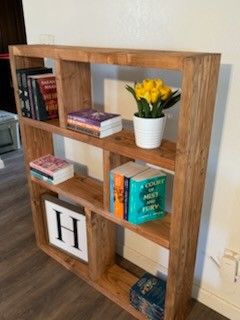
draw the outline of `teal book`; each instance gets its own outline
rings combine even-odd
[[[163,218],[165,214],[165,202],[166,176],[162,171],[155,169],[151,168],[135,176],[130,179],[130,190],[128,212],[128,221],[134,224],[140,224],[152,220]]]

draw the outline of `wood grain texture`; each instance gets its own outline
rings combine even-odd
[[[55,185],[51,185],[44,182],[33,177],[31,177],[31,181],[35,184],[41,186],[44,190],[48,190],[57,194],[64,196],[85,207],[95,212],[101,216],[106,219],[130,230],[154,242],[167,248],[169,248],[170,227],[171,221],[171,214],[168,213],[163,219],[148,222],[140,225],[136,225],[132,224],[125,220],[117,218],[103,208],[103,187],[102,183],[94,179],[87,177],[75,176],[75,177],[64,182],[60,184]]]
[[[21,117],[21,121],[28,125],[45,130],[45,131],[54,133],[89,144],[117,154],[128,158],[142,160],[159,166],[169,171],[174,172],[175,170],[176,144],[173,142],[167,140],[163,140],[160,147],[155,149],[149,150],[139,148],[135,144],[134,134],[132,132],[125,130],[102,139],[97,138],[84,134],[74,131],[62,128],[59,126],[59,122],[57,119],[51,120],[45,122],[41,121],[37,121],[32,119]]]
[[[90,63],[111,64],[148,67],[178,70],[182,70],[183,68],[184,59],[205,55],[205,53],[171,51],[143,50],[122,49],[102,48],[92,48],[71,46],[31,45],[19,45],[17,46],[12,46],[13,53],[17,56],[46,57],[54,59],[58,59],[74,61],[78,61]]]
[[[57,70],[58,92],[60,99],[60,126],[58,121],[42,122],[20,117],[27,163],[32,159],[52,149],[51,134],[55,133],[96,146],[119,156],[143,160],[175,172],[173,196],[173,213],[162,220],[140,226],[135,226],[112,216],[105,210],[108,204],[103,198],[103,192],[102,185],[88,178],[84,182],[75,178],[56,186],[50,186],[45,183],[28,178],[33,200],[33,215],[39,244],[47,252],[43,230],[41,209],[38,202],[42,192],[46,190],[65,195],[108,220],[128,228],[165,247],[170,247],[169,273],[167,287],[165,320],[185,320],[190,300],[198,233],[202,202],[209,144],[216,91],[220,56],[216,54],[179,52],[91,48],[56,46],[34,45],[32,46],[15,46],[11,47],[12,68],[16,99],[18,100],[15,69],[19,66],[32,65],[42,63],[44,57],[52,58],[57,61]],[[87,101],[90,89],[89,80],[89,63],[97,63],[114,64],[144,67],[152,67],[181,70],[183,74],[182,95],[178,128],[178,136],[177,145],[168,141],[163,141],[162,147],[152,150],[144,150],[135,146],[134,138],[132,133],[124,131],[103,139],[99,139],[65,129],[66,113],[71,104]],[[105,277],[101,277],[98,281],[86,280],[138,318],[140,316],[126,304],[125,287],[118,299],[116,286],[122,277],[131,278],[123,269],[110,268]],[[58,261],[69,264],[69,269],[85,278],[84,273],[80,271],[73,262],[57,257]],[[79,84],[86,92],[76,93]],[[36,136],[40,141],[43,148],[36,146]],[[110,157],[106,162],[108,168],[112,166]],[[116,276],[116,281],[108,280],[115,278],[109,276],[113,272]],[[69,84],[72,76],[73,89],[72,93]],[[84,72],[80,76],[80,70],[85,63]],[[107,169],[104,173],[106,183]],[[87,79],[86,88],[83,79]],[[31,135],[35,142],[31,142]]]
[[[46,232],[46,228],[44,218],[44,211],[43,213],[41,195],[49,190],[43,186],[38,186],[31,181],[30,173],[29,162],[37,158],[47,154],[53,154],[53,147],[52,134],[46,132],[41,129],[31,127],[27,126],[22,123],[21,128],[21,132],[24,151],[25,159],[25,169],[28,177],[28,181],[30,193],[33,220],[36,238],[37,243],[39,246],[42,244],[46,245],[47,241]]]
[[[176,161],[176,166],[173,195],[173,208],[171,229],[170,236],[170,254],[165,319],[184,320],[186,317],[191,296],[192,285],[195,262],[198,233],[200,220],[208,155],[217,83],[220,58],[218,55],[210,55],[202,58],[186,59],[184,66],[183,83],[178,135]]]
[[[66,129],[67,123],[67,113],[78,110],[83,108],[87,108],[91,107],[91,83],[90,64],[72,61],[60,60],[56,60],[56,77],[58,97],[59,116],[60,126]]]
[[[88,209],[85,209],[85,211],[87,222],[88,249],[89,267],[89,275],[90,279],[94,281],[100,278],[115,262],[115,251],[116,229],[116,225],[112,222],[95,213]]]
[[[18,151],[2,155],[6,167],[0,171],[0,209],[1,213],[0,218],[0,275],[0,318],[8,320],[40,320],[44,319],[49,320],[100,320],[104,319],[111,320],[131,320],[138,318],[125,311],[93,288],[49,257],[35,245],[27,180],[25,176],[22,152]],[[126,293],[120,296],[120,292],[124,292],[136,279],[131,273],[141,277],[142,273],[126,261],[120,260],[121,264],[120,273],[114,268],[100,280],[99,287],[112,289],[111,283],[119,283],[114,278],[116,273],[123,276],[125,284],[120,286],[120,291],[116,296],[126,297]],[[201,304],[197,302],[187,320],[227,320],[227,319]],[[68,257],[63,255],[59,259],[53,249],[47,253],[53,255],[56,260],[60,259],[70,271],[72,267],[76,272],[81,268],[74,269],[73,262],[68,261]],[[87,278],[87,272],[83,269],[80,274],[82,278]],[[123,273],[123,268],[129,270],[128,274]]]
[[[44,61],[42,58],[24,57],[19,57],[14,55],[13,52],[13,47],[9,47],[10,64],[11,70],[12,79],[15,99],[17,110],[19,117],[21,117],[21,111],[19,95],[18,88],[17,78],[16,74],[16,70],[21,68],[40,67],[44,66]]]

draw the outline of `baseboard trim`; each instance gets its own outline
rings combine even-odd
[[[240,308],[232,304],[218,296],[195,283],[194,282],[192,294],[194,298],[208,307],[212,309],[226,317],[232,320],[240,320]],[[123,246],[119,243],[117,247],[117,252],[121,255],[126,259],[142,268],[147,271],[151,273],[156,274],[160,273],[166,275],[167,275],[167,270],[166,266],[164,266],[152,260],[131,248],[127,246]]]

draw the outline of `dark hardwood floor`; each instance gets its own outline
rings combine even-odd
[[[35,244],[26,179],[24,174],[22,153],[18,151],[9,153],[1,156],[5,163],[6,168],[0,170],[0,320],[123,320],[133,320],[133,317],[92,288],[76,276],[65,269],[37,248]],[[227,319],[199,303],[196,303],[188,320],[222,320]]]

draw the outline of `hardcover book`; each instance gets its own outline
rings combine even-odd
[[[52,73],[48,74],[31,76],[29,77],[30,83],[30,89],[32,96],[30,100],[33,104],[32,108],[35,110],[36,118],[38,120],[45,121],[43,120],[53,119],[58,117],[58,103],[57,99],[56,80],[55,76]]]
[[[117,114],[110,113],[104,112],[100,112],[94,109],[90,108],[86,109],[83,109],[78,111],[72,112],[68,114],[68,118],[74,120],[84,123],[91,124],[98,127],[103,127],[110,124],[118,122],[121,122],[121,115]]]
[[[48,154],[33,161],[29,162],[30,168],[33,168],[50,176],[54,179],[67,174],[73,175],[73,165],[66,161],[67,160],[60,159],[50,154]]]
[[[39,67],[35,67],[37,68],[28,68],[20,69],[16,70],[17,76],[18,85],[20,101],[21,105],[22,115],[31,118],[32,116],[31,108],[30,104],[27,77],[31,75],[48,73],[52,72],[52,68]]]
[[[137,175],[130,179],[130,191],[129,202],[128,219],[130,223],[136,224],[140,224],[152,220],[164,217],[165,213],[165,195],[166,175],[159,170],[151,168]]]
[[[121,131],[122,129],[122,124],[120,124],[116,126],[112,126],[111,128],[98,131],[90,129],[85,127],[81,127],[77,125],[69,124],[68,123],[67,128],[77,132],[93,136],[99,138],[104,138],[113,134]]]
[[[148,319],[155,320],[164,320],[164,310],[166,290],[166,283],[165,281],[154,276],[146,272],[130,289],[130,302],[132,306],[147,316]]]
[[[130,190],[129,183],[130,178],[139,173],[147,169],[147,167],[132,161],[130,161],[110,171],[110,212],[114,214],[117,218],[125,218],[127,221],[128,215],[128,202],[129,194]]]

